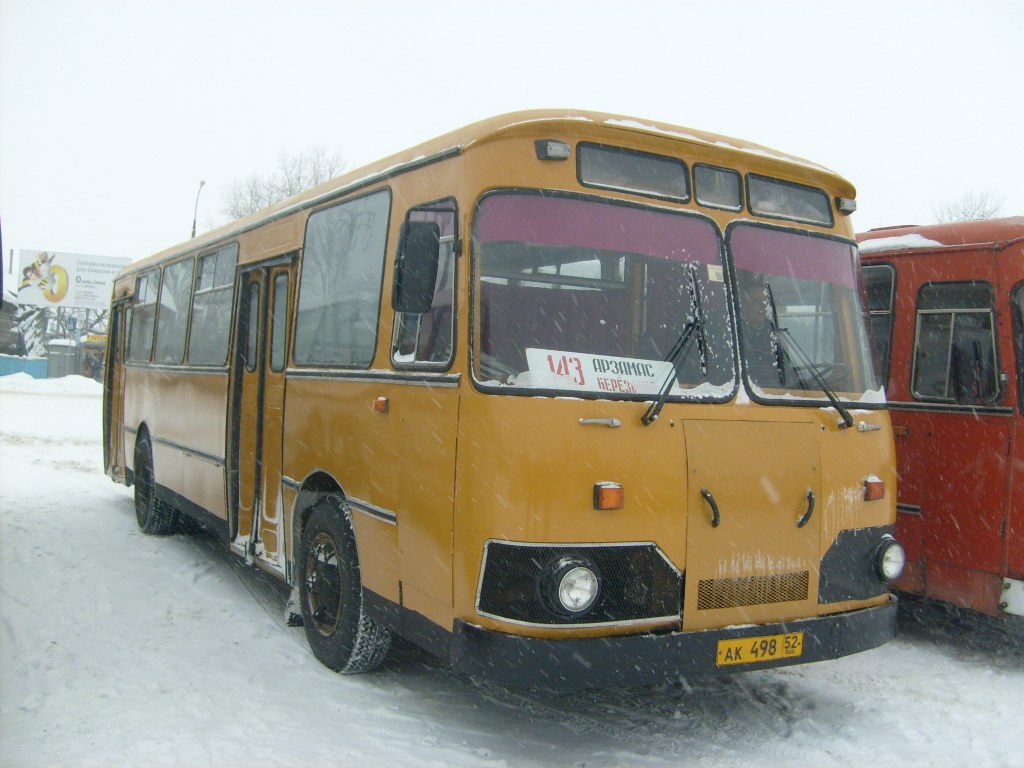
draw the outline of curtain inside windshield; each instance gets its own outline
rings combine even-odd
[[[675,380],[672,396],[719,397],[732,393],[734,368],[729,337],[726,291],[718,231],[710,221],[690,215],[589,199],[511,193],[490,195],[481,202],[475,219],[474,252],[476,311],[475,377],[482,385],[644,398],[657,393],[670,378]]]
[[[728,242],[736,272],[738,321],[743,372],[756,395],[784,397],[802,391],[821,392],[827,388],[858,397],[877,388],[856,285],[854,249],[850,244],[807,234],[751,225],[738,225],[730,231]]]

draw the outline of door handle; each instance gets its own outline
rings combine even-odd
[[[720,524],[720,514],[718,506],[713,496],[709,490],[702,487],[700,490],[701,495],[710,507],[712,513],[712,517],[711,521],[712,527],[718,527]]]
[[[806,496],[807,508],[803,515],[802,515],[797,519],[796,524],[798,528],[804,527],[809,521],[813,513],[815,505],[815,497],[812,490],[809,489]]]

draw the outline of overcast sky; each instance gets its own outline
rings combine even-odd
[[[526,108],[591,109],[662,121],[747,139],[823,164],[850,179],[858,188],[857,230],[900,223],[930,223],[938,206],[971,191],[1001,198],[1004,215],[1024,214],[1021,32],[1024,28],[1024,3],[1014,0],[799,2],[559,0],[381,2],[68,0],[0,0],[0,204],[5,270],[10,250],[32,249],[139,258],[188,238],[200,179],[207,182],[197,205],[200,231],[224,222],[220,196],[234,179],[273,172],[280,155],[322,145],[355,167],[483,117]]]

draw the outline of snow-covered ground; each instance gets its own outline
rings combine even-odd
[[[109,481],[100,470],[100,386],[80,377],[40,382],[19,374],[0,379],[0,766],[259,766],[326,765],[423,768],[442,766],[805,766],[1024,766],[1021,696],[1024,691],[1024,631],[922,603],[901,614],[901,636],[888,646],[838,661],[702,681],[671,680],[650,689],[559,694],[516,691],[455,675],[425,653],[400,644],[378,674],[339,677],[320,665],[307,649],[303,632],[282,623],[285,596],[272,580],[247,568],[204,537],[145,537],[136,528],[130,491]]]

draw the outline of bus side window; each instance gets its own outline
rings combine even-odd
[[[238,248],[235,243],[200,257],[190,325],[188,360],[191,365],[224,365],[227,356],[228,340],[228,331],[230,327],[234,277]]]
[[[137,281],[135,298],[131,313],[131,322],[128,359],[133,362],[148,362],[151,356],[156,315],[156,303],[160,272],[155,270],[140,276]]]
[[[194,259],[190,258],[165,266],[160,292],[159,309],[157,321],[155,362],[159,363],[178,364],[182,362],[185,349],[186,333],[192,290]]]
[[[298,297],[294,336],[294,361],[301,365],[322,365],[369,368],[375,355],[386,243],[391,207],[390,189],[383,189],[314,212],[310,216],[307,225],[298,286]]]
[[[887,264],[864,266],[862,270],[865,285],[867,310],[869,317],[869,331],[880,381],[883,385],[887,384],[891,357],[891,343],[893,320],[893,305],[895,281],[895,269]]]
[[[921,288],[918,298],[912,393],[920,399],[972,404],[991,403],[999,396],[998,385],[993,296],[991,287],[982,282],[927,284]]]
[[[393,306],[396,310],[395,330],[392,345],[392,358],[397,367],[415,366],[422,367],[447,368],[451,361],[453,349],[455,271],[457,255],[456,208],[455,201],[449,199],[411,209],[406,218],[400,250],[396,255],[395,276],[392,297]],[[411,308],[412,281],[404,287],[402,280],[408,270],[415,268],[407,257],[417,231],[428,232],[427,225],[439,238],[435,260],[427,274],[435,272],[432,294],[423,304],[424,312],[402,311]]]

